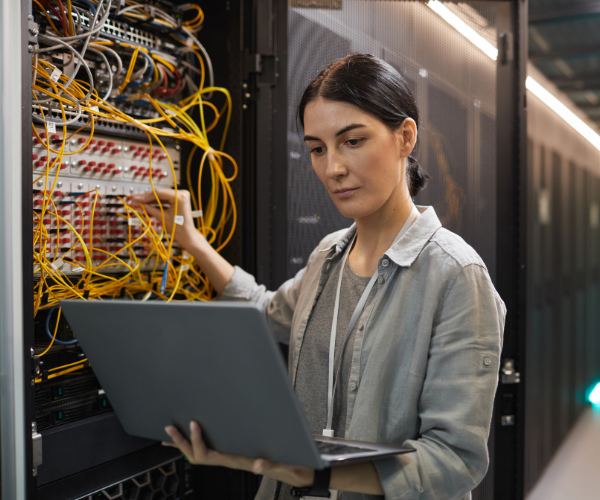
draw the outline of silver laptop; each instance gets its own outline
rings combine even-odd
[[[207,446],[219,451],[321,469],[328,466],[369,460],[415,451],[410,448],[312,435],[289,379],[281,354],[271,334],[263,311],[254,304],[234,302],[204,303],[179,303],[119,301],[73,301],[61,301],[62,310],[125,430],[132,435],[158,440],[169,439],[163,428],[171,423],[189,438],[189,421],[194,420],[200,423]]]

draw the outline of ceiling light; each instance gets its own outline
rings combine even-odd
[[[529,75],[526,80],[526,88],[546,104],[586,139],[600,151],[600,135],[555,96]],[[598,393],[600,398],[600,387]]]
[[[595,147],[600,151],[600,135],[591,127],[548,90],[532,77],[528,76],[526,80],[526,87],[530,91],[546,104],[586,139]],[[491,59],[496,60],[498,55],[498,49],[495,47],[438,0],[429,0],[427,6],[434,11],[448,23],[472,43],[483,51]],[[600,403],[600,387],[598,387],[598,395]]]
[[[438,0],[431,0],[426,4],[441,17],[476,46],[482,50],[487,56],[496,61],[498,54],[498,49],[492,44],[484,38],[472,28],[465,23],[462,19],[452,12],[443,4]]]

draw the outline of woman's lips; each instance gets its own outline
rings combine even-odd
[[[335,196],[341,199],[347,198],[349,197],[359,189],[360,188],[349,188],[347,189],[339,189],[334,191]]]

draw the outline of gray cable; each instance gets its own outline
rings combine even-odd
[[[203,45],[198,40],[194,34],[188,29],[182,26],[182,31],[189,36],[200,49],[205,59],[209,75],[209,83],[211,87],[214,86],[214,73],[211,59]],[[178,25],[176,20],[161,9],[155,8],[156,15],[174,26]],[[134,4],[121,10],[121,14],[139,8],[145,7],[141,4]],[[205,95],[205,99],[210,99],[212,96],[212,92]]]
[[[79,120],[82,114],[82,109],[80,103],[75,99],[70,96],[66,95],[65,94],[64,98],[71,101],[77,106],[77,113],[75,117],[71,119],[64,122],[56,122],[48,118],[44,119],[37,115],[33,114],[33,119],[43,123],[47,123],[52,122],[57,126],[66,126]],[[36,105],[41,103],[37,100],[34,104]],[[50,108],[48,111],[50,112]]]
[[[78,36],[81,31],[82,23],[83,23],[82,16],[79,10],[76,6],[72,5],[72,11],[74,11],[77,16],[77,23],[76,36],[77,34]]]
[[[115,73],[116,77],[117,76],[121,75],[123,69],[123,65],[122,60],[116,51],[106,46],[102,45],[94,45],[94,49],[109,52],[117,61],[117,69]]]
[[[139,70],[132,74],[130,81],[134,81],[139,79],[144,75],[148,68],[148,58],[142,56],[142,58],[144,62],[144,66]],[[142,54],[147,55],[143,52],[141,51],[137,54]]]
[[[103,59],[110,77],[108,89],[105,95],[102,99],[107,100],[110,96],[113,86],[113,73],[107,58],[101,51],[89,46],[88,50],[99,55]]]
[[[107,8],[106,6],[103,17],[98,21],[98,27],[92,28],[96,23],[97,16],[99,13],[104,2],[104,0],[100,0],[100,1],[97,7],[94,22],[90,23],[90,31],[84,34],[67,37],[52,37],[53,39],[58,40],[71,44],[75,42],[84,38],[89,37],[99,32],[102,28],[110,13],[110,9],[112,0],[108,0]]]
[[[87,70],[90,80],[90,88],[85,98],[86,102],[90,98],[93,88],[93,78],[88,66],[84,59],[85,53],[94,30],[92,29],[95,25],[102,6],[103,6],[105,0],[100,0],[98,4],[97,9],[92,22],[90,25],[90,31],[84,35],[85,39],[84,45],[80,53],[79,53],[62,39],[61,38],[49,37],[45,35],[38,35],[43,39],[49,39],[66,47],[74,53],[78,57],[78,61],[72,75],[71,76],[63,88],[68,88],[71,84],[77,75],[81,66],[82,62]],[[99,29],[101,29],[108,14],[112,0],[108,0],[108,3],[106,7],[106,14],[99,24]],[[51,98],[39,101],[40,103],[49,102],[53,99]],[[45,52],[56,47],[50,47],[45,49],[41,49]],[[61,90],[57,95],[62,95],[63,91]],[[82,103],[82,100],[77,101]]]
[[[74,54],[82,63],[88,75],[90,82],[90,87],[85,97],[77,102],[87,101],[91,95],[94,85],[93,81],[93,77],[89,67],[83,58],[74,48],[67,44],[59,40],[54,39],[41,34],[37,37],[42,40],[46,39],[58,42],[60,46],[64,46]],[[49,102],[54,99],[51,98],[43,100],[37,102],[39,103],[44,103]],[[46,49],[42,49],[34,51],[34,53],[39,53],[48,51]],[[65,88],[69,85],[73,78],[71,78],[65,87]],[[60,90],[58,95],[62,95],[62,90]]]

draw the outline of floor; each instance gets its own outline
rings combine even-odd
[[[589,408],[581,417],[561,446],[537,484],[528,496],[526,500],[600,500],[600,408],[593,409]]]

